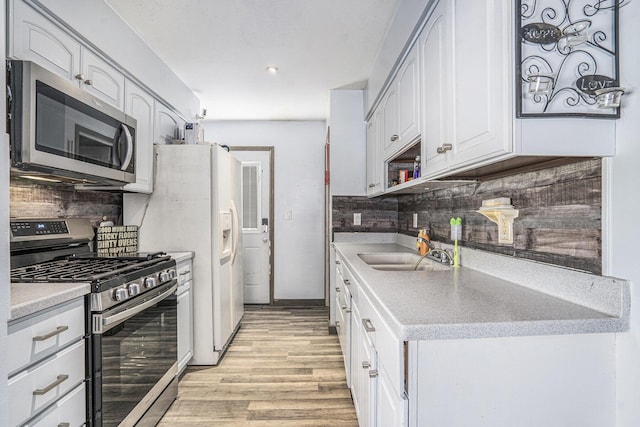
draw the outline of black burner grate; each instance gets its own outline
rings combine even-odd
[[[113,258],[89,258],[85,259],[72,257],[67,259],[57,260],[11,269],[11,281],[24,283],[37,282],[91,282],[102,279],[113,277],[120,274],[130,273],[167,259],[170,257],[162,257],[150,259],[144,258],[140,259],[128,258],[121,259]]]

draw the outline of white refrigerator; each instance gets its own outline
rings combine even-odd
[[[241,163],[218,144],[190,145],[155,145],[155,185],[152,195],[128,193],[124,195],[123,218],[125,224],[139,226],[139,251],[194,251],[193,266],[193,288],[194,350],[191,365],[216,365],[222,356],[238,328],[244,311],[243,302],[243,284],[242,235],[239,221],[242,216],[241,181]]]

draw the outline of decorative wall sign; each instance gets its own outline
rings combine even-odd
[[[96,231],[95,244],[95,252],[102,255],[122,255],[134,253],[138,252],[138,227],[133,225],[125,226],[110,226],[98,227]]]
[[[517,0],[516,69],[517,117],[579,116],[584,117],[618,118],[620,95],[625,91],[619,87],[618,68],[618,19],[619,9],[631,0]],[[617,95],[617,103],[611,100]]]

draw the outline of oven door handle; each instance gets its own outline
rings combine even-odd
[[[155,297],[141,304],[132,307],[124,311],[105,317],[102,314],[94,315],[93,328],[93,333],[98,334],[102,334],[118,324],[119,324],[163,300],[176,291],[177,287],[177,281],[175,281],[173,285],[167,290]]]

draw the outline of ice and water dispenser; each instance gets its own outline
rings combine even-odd
[[[225,212],[224,211],[219,213],[221,235],[220,258],[222,259],[226,258],[232,255],[233,249],[233,242],[234,238],[233,233],[233,222],[232,215],[231,211]]]

